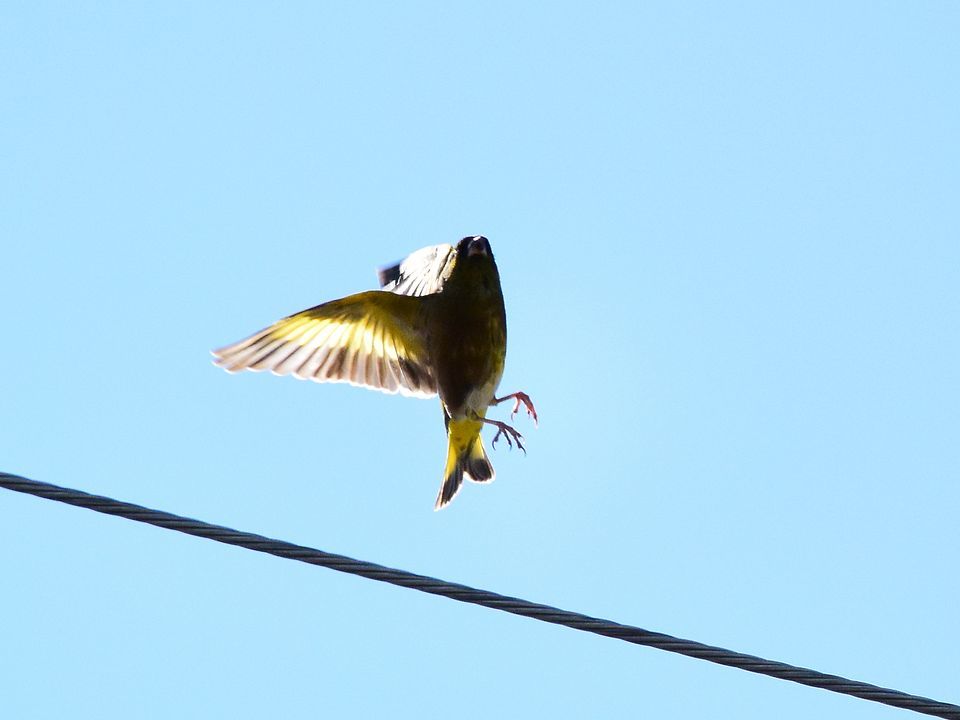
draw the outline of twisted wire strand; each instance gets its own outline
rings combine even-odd
[[[960,706],[813,670],[639,628],[558,608],[351,558],[345,556],[208,523],[137,505],[0,472],[0,487],[215,541],[335,570],[505,612],[687,656],[743,670],[950,720],[960,720]]]

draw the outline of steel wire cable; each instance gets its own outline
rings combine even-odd
[[[368,578],[575,629],[683,655],[743,670],[938,717],[960,720],[960,706],[875,685],[639,628],[554,607],[351,558],[316,549],[212,524],[141,506],[0,472],[0,487],[144,523],[219,542]]]

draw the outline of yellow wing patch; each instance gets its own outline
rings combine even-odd
[[[326,303],[288,317],[242,341],[214,351],[215,364],[230,372],[244,370],[265,371],[321,382],[346,382],[391,393],[427,397],[436,394],[436,381],[429,363],[420,327],[420,299],[381,291],[369,291]]]

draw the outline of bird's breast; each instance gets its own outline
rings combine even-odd
[[[499,308],[493,303],[448,308],[438,318],[430,343],[441,401],[452,418],[476,413],[482,417],[494,396],[503,372],[506,348],[506,333],[501,300]]]

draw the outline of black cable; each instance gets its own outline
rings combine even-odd
[[[688,656],[748,671],[939,717],[960,720],[960,706],[761,658],[552,607],[382,566],[319,550],[203,522],[112,499],[0,472],[0,487],[217,541],[223,543],[332,569],[502,611]]]

